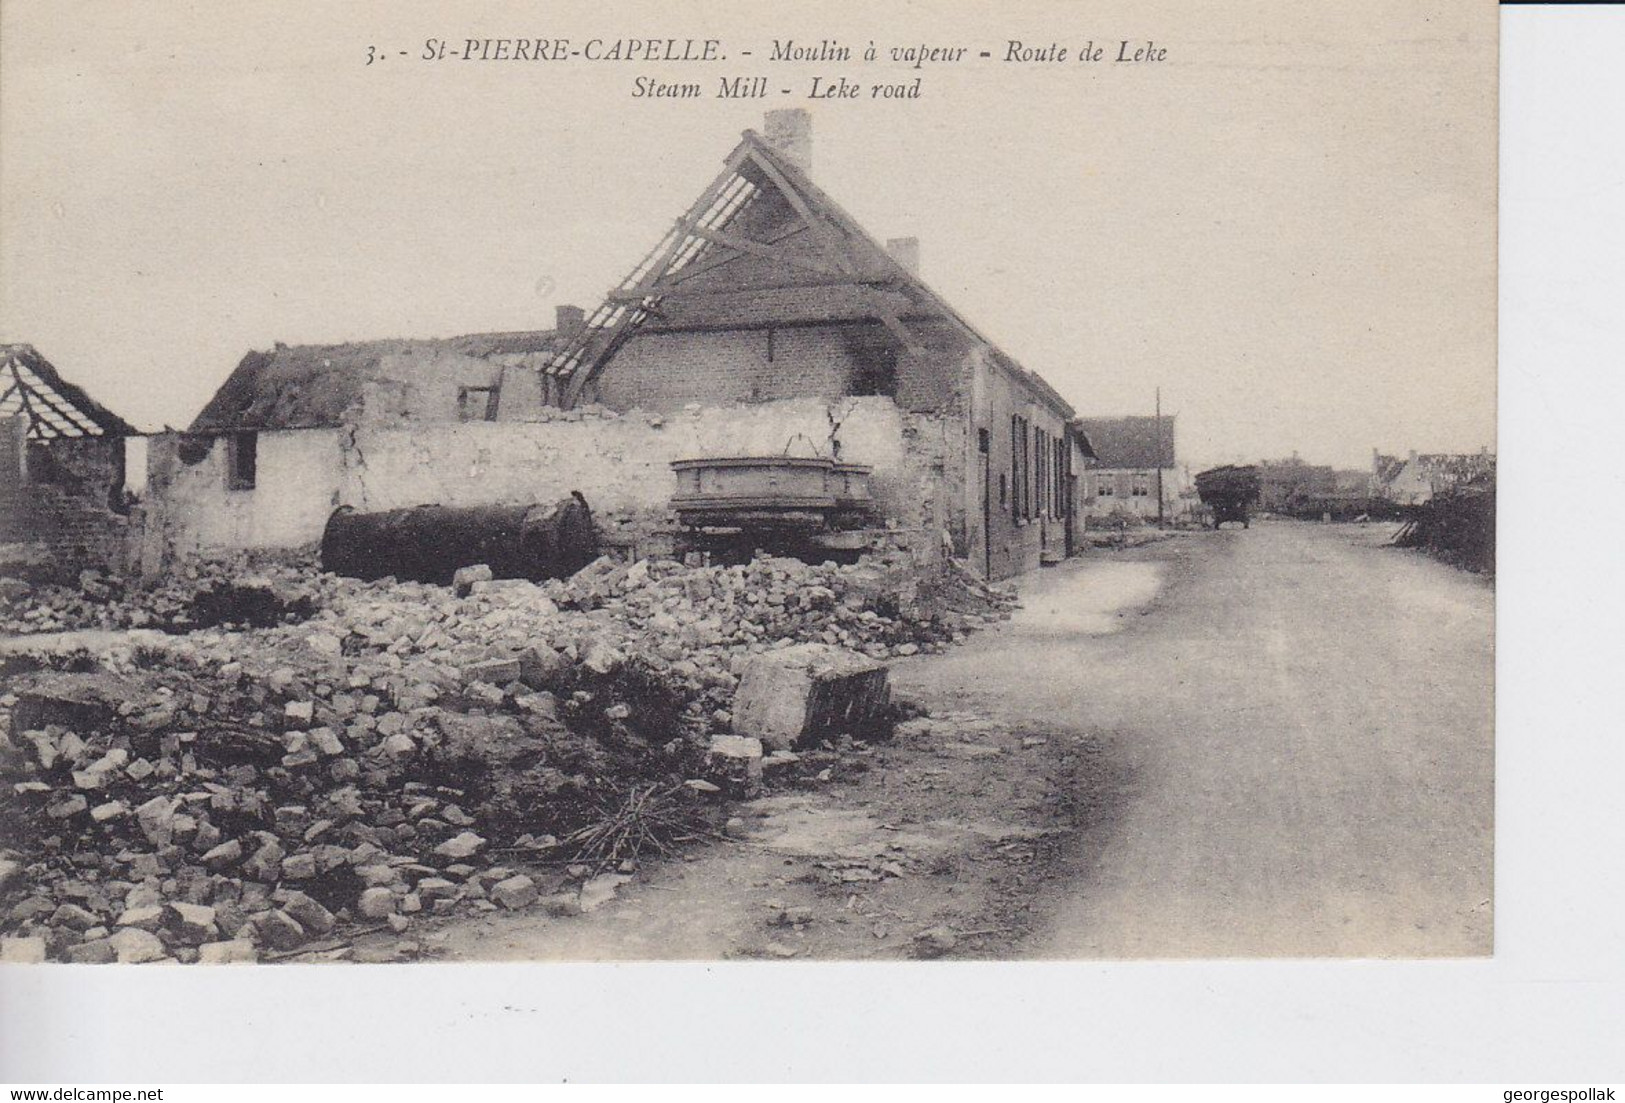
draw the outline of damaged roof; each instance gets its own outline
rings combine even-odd
[[[1176,465],[1174,415],[1160,417],[1079,418],[1072,424],[1087,437],[1101,467],[1111,469],[1148,469],[1172,467]]]
[[[883,323],[906,348],[917,345],[910,321],[946,320],[994,352],[994,360],[1071,417],[1071,407],[1048,383],[1001,351],[915,273],[902,265],[791,158],[753,131],[747,130],[712,184],[548,364],[548,373],[568,379],[573,396],[606,367],[623,344],[639,332],[707,330],[862,321]]]
[[[329,345],[277,346],[269,351],[249,351],[193,422],[189,432],[332,427],[354,421],[360,413],[369,383],[392,382],[402,377],[405,364],[424,363],[449,354],[496,361],[551,353],[556,341],[553,330],[464,335],[455,338],[423,340],[393,339]]]
[[[31,344],[0,344],[0,418],[23,415],[28,421],[27,435],[32,441],[104,435],[119,436],[138,435],[135,428],[92,398],[80,387],[67,381]]]

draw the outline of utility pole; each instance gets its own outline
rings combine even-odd
[[[1155,455],[1157,466],[1156,478],[1157,482],[1158,510],[1157,516],[1159,529],[1165,527],[1164,488],[1163,468],[1161,451],[1162,437],[1161,422],[1160,385],[1155,392],[1155,434],[1156,438]]]

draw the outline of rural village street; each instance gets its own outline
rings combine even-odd
[[[451,959],[889,958],[920,953],[920,930],[958,931],[950,956],[1072,957],[1481,955],[1491,950],[1493,588],[1486,581],[1385,543],[1394,527],[1280,522],[1178,535],[1137,549],[1095,551],[1022,580],[1023,607],[1011,620],[944,653],[893,663],[894,687],[924,705],[939,728],[872,747],[864,769],[820,788],[789,790],[743,806],[744,837],[648,869],[594,915],[566,921],[512,913],[459,922],[427,936],[433,954]]]
[[[1390,527],[1267,523],[1174,539],[1123,553],[1098,552],[1039,576],[1023,589],[1024,610],[1005,629],[898,671],[898,684],[931,700],[952,692],[964,707],[1099,738],[1107,768],[1104,804],[1075,843],[1070,867],[1050,881],[1035,937],[1016,951],[1031,956],[1094,957],[1479,955],[1491,952],[1493,591],[1487,582],[1415,554],[1379,546]],[[1121,630],[1099,635],[1113,618]]]

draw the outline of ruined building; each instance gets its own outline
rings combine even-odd
[[[152,448],[152,554],[310,545],[339,505],[372,511],[410,505],[547,502],[579,489],[613,538],[636,541],[668,524],[674,460],[737,455],[817,454],[873,467],[871,487],[885,525],[923,556],[947,551],[989,577],[1004,578],[1067,554],[1081,526],[1076,485],[1083,458],[1070,407],[1049,385],[994,346],[920,278],[917,241],[877,242],[811,180],[811,126],[804,110],[770,112],[764,136],[747,130],[715,180],[590,317],[565,307],[551,332],[277,349],[248,355],[185,434],[174,434]]]
[[[92,399],[84,390],[64,379],[53,365],[28,344],[0,344],[0,574],[65,575],[84,567],[124,567],[131,506],[126,491],[126,446],[138,434],[128,423]]]

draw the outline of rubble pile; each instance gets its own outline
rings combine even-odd
[[[322,603],[324,591],[335,585],[310,566],[282,563],[249,564],[239,561],[210,561],[191,564],[156,585],[144,586],[118,575],[92,569],[81,571],[74,585],[47,582],[32,584],[16,579],[0,579],[0,634],[34,634],[84,629],[148,628],[177,634],[211,626],[264,627],[308,618]]]
[[[950,567],[928,577],[904,555],[866,558],[855,565],[809,564],[796,559],[762,556],[740,566],[690,567],[674,561],[645,560],[625,566],[603,558],[564,582],[548,584],[549,596],[564,608],[605,609],[665,658],[710,648],[725,650],[802,642],[837,645],[880,659],[936,651],[988,622],[1007,616],[1013,600]]]
[[[537,831],[577,829],[628,778],[690,775],[703,768],[701,745],[681,736],[680,702],[630,665],[602,676],[583,667],[527,672],[561,692],[534,688],[515,678],[505,689],[477,678],[494,670],[465,671],[334,656],[293,667],[221,659],[210,650],[173,650],[162,669],[26,674],[1,701],[10,732],[0,750],[0,773],[12,791],[0,816],[0,836],[17,849],[0,854],[0,928],[13,946],[38,945],[49,958],[68,961],[253,960],[266,953],[294,951],[350,922],[407,931],[414,917],[470,908],[522,907],[538,901],[543,883],[502,862],[558,853],[558,840]],[[600,871],[579,867],[577,881]]]
[[[857,652],[873,660],[937,649],[1008,613],[1009,599],[951,570],[926,578],[904,561],[877,559],[846,567],[764,557],[736,566],[691,566],[672,561],[596,562],[566,581],[493,580],[484,567],[459,570],[454,586],[320,577],[302,584],[309,603],[268,628],[229,630],[240,618],[100,656],[92,673],[48,669],[18,676],[0,701],[0,782],[11,788],[1,812],[0,907],[0,952],[70,961],[237,961],[294,952],[359,927],[406,936],[420,916],[537,905],[566,912],[603,897],[631,868],[582,860],[607,811],[625,821],[616,837],[721,814],[717,798],[755,787],[767,770],[799,762],[814,770],[830,756],[732,733],[734,692],[753,661],[797,646]],[[629,820],[628,792],[660,793],[641,823]],[[206,570],[174,585],[197,596],[219,585]],[[859,670],[869,706],[885,703],[884,686]],[[51,661],[83,671],[82,655]],[[267,589],[302,582],[274,574]]]

